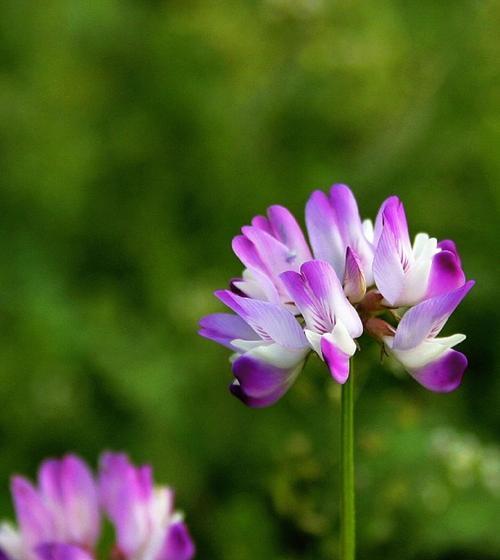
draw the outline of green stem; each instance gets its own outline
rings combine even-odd
[[[353,420],[354,398],[354,389],[353,360],[351,360],[350,367],[350,373],[348,381],[342,386],[341,409],[341,529],[340,545],[341,553],[341,560],[355,560],[355,500],[354,477],[354,431]]]

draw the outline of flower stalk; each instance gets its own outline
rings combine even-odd
[[[353,361],[351,358],[350,374],[346,383],[342,385],[341,406],[341,486],[340,537],[340,558],[343,560],[355,560],[355,498],[354,475],[354,388]]]

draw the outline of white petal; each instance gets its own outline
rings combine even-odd
[[[235,339],[231,341],[231,345],[235,348],[242,353],[244,353],[254,349],[258,347],[273,345],[273,341],[253,340]]]
[[[420,259],[411,264],[404,278],[404,285],[403,290],[399,297],[396,301],[396,305],[409,306],[419,303],[424,298],[427,291],[429,276],[432,263],[432,258]]]
[[[316,332],[309,329],[305,329],[304,331],[305,335],[309,342],[313,350],[321,357],[322,357],[322,355],[320,347],[321,341],[321,337],[322,335]]]
[[[383,226],[375,253],[373,264],[373,274],[377,288],[391,306],[398,306],[405,286],[405,274],[394,236],[388,226]]]
[[[315,352],[316,352],[322,360],[323,356],[321,349],[321,338],[326,337],[335,346],[340,350],[349,356],[352,356],[355,352],[357,348],[355,343],[344,325],[340,322],[338,322],[333,329],[331,333],[327,333],[322,335],[310,330],[306,329],[305,334]]]
[[[355,353],[357,348],[355,343],[353,339],[350,335],[347,329],[343,323],[338,320],[330,336],[331,342],[343,352],[351,357]]]
[[[260,346],[249,351],[246,355],[265,362],[271,365],[279,368],[288,369],[294,367],[302,361],[303,361],[310,350],[308,347],[302,350],[297,350],[286,348],[274,342],[273,344]]]
[[[414,259],[427,258],[431,258],[437,251],[437,238],[430,238],[428,234],[424,233],[420,233],[415,236],[415,238],[412,249]]]
[[[393,341],[393,337],[385,337],[384,342],[396,359],[407,369],[415,369],[420,368],[440,357],[447,350],[463,341],[466,337],[462,334],[457,334],[447,337],[427,339],[414,348],[407,350],[396,350],[392,349]]]
[[[249,297],[254,299],[258,299],[275,303],[280,303],[280,297],[275,286],[268,276],[256,269],[252,269],[246,268],[242,274],[242,280],[238,280],[234,282],[234,285]]]
[[[25,560],[26,556],[23,552],[23,547],[20,532],[8,523],[2,523],[0,526],[0,548],[5,551],[5,552],[11,560]]]
[[[373,222],[369,219],[365,219],[362,223],[362,230],[367,240],[371,243],[373,243],[374,239],[374,229]]]

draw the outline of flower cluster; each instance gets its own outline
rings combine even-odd
[[[7,524],[0,525],[0,560],[94,560],[101,527],[101,519],[105,513],[115,527],[116,543],[110,553],[111,560],[191,560],[194,556],[194,545],[181,515],[173,510],[173,491],[167,487],[154,487],[151,466],[134,467],[124,454],[104,453],[101,459],[99,476],[96,481],[85,463],[76,456],[68,455],[58,461],[50,459],[43,462],[39,470],[37,488],[20,475],[12,478],[12,493],[19,529]]]
[[[232,369],[235,378],[230,387],[231,392],[249,406],[262,407],[273,404],[286,392],[300,372],[310,351],[314,351],[327,364],[334,379],[341,384],[348,380],[350,359],[359,347],[355,340],[365,332],[377,339],[383,346],[421,385],[433,391],[448,392],[458,388],[467,365],[467,357],[452,348],[466,338],[461,334],[444,337],[437,337],[451,314],[472,287],[474,282],[466,280],[455,244],[449,240],[439,241],[420,232],[411,244],[403,203],[395,196],[391,196],[381,205],[375,220],[361,220],[356,201],[350,189],[344,185],[334,185],[328,195],[320,191],[314,192],[307,203],[305,217],[310,246],[295,218],[285,207],[271,206],[265,216],[256,216],[233,241],[233,250],[245,267],[241,277],[232,281],[229,288],[214,294],[235,313],[217,313],[202,318],[200,334],[233,350]]]

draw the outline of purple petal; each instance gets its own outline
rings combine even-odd
[[[271,274],[260,257],[254,244],[244,235],[237,235],[232,242],[232,247],[234,252],[240,260],[246,267],[259,270],[267,275]]]
[[[426,299],[447,293],[461,286],[465,283],[465,275],[461,268],[460,260],[455,253],[447,250],[442,250],[433,257],[427,290]]]
[[[345,251],[349,246],[355,253],[359,260],[360,268],[365,276],[365,280],[371,284],[373,282],[372,273],[372,269],[374,249],[372,244],[365,236],[356,200],[351,190],[345,185],[334,185],[330,192],[330,198],[331,204],[336,216],[336,222],[341,232]],[[343,278],[345,271],[338,277]]]
[[[51,541],[55,536],[55,529],[51,514],[45,505],[37,492],[27,480],[19,476],[14,476],[11,483],[11,488],[17,519],[24,539],[28,547],[33,547],[42,542]]]
[[[315,191],[310,197],[306,206],[306,223],[309,237],[315,258],[329,262],[333,267],[339,278],[343,278],[345,262],[345,244],[337,223],[336,215],[331,205],[330,200],[326,194],[321,191]]]
[[[41,560],[93,560],[93,557],[83,549],[77,546],[57,543],[43,544],[37,547],[36,548],[36,555]]]
[[[71,541],[89,547],[93,547],[99,535],[100,523],[100,517],[97,491],[93,476],[86,464],[76,456],[68,455],[61,460],[60,483],[60,488],[63,501],[67,532]]]
[[[376,219],[374,237],[374,243],[377,244],[382,234],[383,229],[388,228],[391,232],[395,240],[398,251],[401,258],[408,258],[412,251],[407,222],[403,204],[397,196],[390,196],[382,205]]]
[[[275,205],[268,208],[268,215],[274,236],[290,250],[291,250],[287,260],[288,264],[293,257],[295,263],[299,265],[313,257],[307,244],[302,230],[294,217],[289,210],[282,206]]]
[[[458,264],[461,268],[461,261],[455,242],[451,240],[443,240],[438,243],[437,247],[443,250],[444,251],[448,251],[452,252],[455,256],[458,262]]]
[[[0,550],[0,560],[12,560],[1,548]]]
[[[345,296],[353,303],[357,303],[362,300],[366,292],[366,284],[365,277],[363,273],[360,260],[354,251],[348,246],[346,254],[346,263],[343,283]]]
[[[58,535],[66,540],[85,546],[92,547],[97,539],[100,522],[97,493],[92,475],[85,463],[75,456],[69,455],[60,460],[47,460],[42,463],[39,473],[39,479],[40,493],[46,506],[51,513]]]
[[[280,277],[284,284],[291,298],[303,316],[307,326],[312,330],[319,333],[331,331],[333,327],[333,317],[329,315],[327,317],[324,312],[303,275],[293,271],[288,271],[281,274]]]
[[[384,211],[389,205],[394,204],[399,202],[399,198],[393,195],[384,200],[377,213],[374,226],[374,243],[375,247],[376,247],[382,234],[384,222]]]
[[[273,236],[273,232],[269,220],[265,217],[260,215],[256,215],[252,220],[252,224],[255,228],[260,229]]]
[[[321,339],[321,351],[324,359],[330,370],[332,376],[338,383],[343,384],[346,382],[349,376],[349,356],[336,347],[325,335]]]
[[[38,475],[39,491],[41,500],[51,512],[53,516],[55,525],[57,526],[59,534],[66,534],[64,529],[65,523],[64,498],[61,487],[62,477],[62,460],[49,459],[44,461],[40,467]]]
[[[392,232],[388,227],[384,227],[379,239],[375,252],[373,264],[373,272],[375,283],[378,289],[390,305],[395,305],[404,289],[405,277],[395,240]]]
[[[330,191],[330,202],[336,217],[336,223],[340,231],[341,236],[346,244],[358,238],[362,229],[360,216],[356,200],[351,190],[346,185],[340,184],[334,184]]]
[[[153,493],[153,482],[150,468],[136,469],[125,454],[115,453],[104,453],[101,458],[100,465],[99,485],[102,504],[109,517],[114,524],[119,548],[128,556],[133,556],[143,544],[148,535],[147,504]]]
[[[423,386],[431,391],[444,393],[453,391],[460,385],[463,375],[468,364],[466,356],[460,352],[450,349],[437,360],[417,370],[410,371],[410,374]]]
[[[217,313],[203,317],[200,322],[200,329],[199,334],[207,338],[215,341],[235,351],[236,349],[231,345],[231,341],[236,339],[251,340],[257,340],[258,337],[253,329],[239,316],[227,313]]]
[[[195,554],[195,546],[187,528],[184,522],[178,521],[171,524],[169,528],[161,551],[155,560],[191,560]]]
[[[399,350],[407,350],[415,347],[428,337],[434,337],[439,333],[450,316],[474,284],[474,281],[469,281],[461,287],[447,294],[441,295],[424,301],[410,309],[403,317],[398,326],[395,334],[393,348]]]
[[[264,265],[264,270],[269,272],[276,280],[279,274],[285,270],[298,269],[302,261],[300,259],[296,250],[287,246],[277,238],[260,229],[250,226],[244,226],[242,230],[246,238],[251,241],[257,251],[261,261]],[[255,266],[253,267],[259,269],[259,267]]]
[[[286,369],[279,368],[268,364],[249,356],[244,355],[234,361],[232,370],[238,382],[231,385],[230,389],[232,393],[250,407],[264,407],[272,405],[283,396],[292,384],[300,368],[300,365],[294,368]]]
[[[303,264],[301,268],[301,275],[291,272],[282,273],[281,277],[292,298],[303,315],[307,325],[313,331],[321,334],[331,331],[337,319],[343,322],[352,337],[359,337],[362,332],[362,324],[356,311],[346,298],[337,276],[331,265],[324,261],[314,260]]]
[[[373,247],[366,237],[363,229],[356,200],[352,192],[346,185],[336,184],[331,188],[329,197],[320,191],[313,192],[306,206],[306,222],[314,252],[315,258],[329,262],[341,280],[345,276],[345,254],[348,246],[355,251],[359,259],[365,278],[372,282],[372,275]]]
[[[242,317],[263,340],[272,340],[287,348],[293,348],[297,349],[306,347],[308,344],[302,329],[292,313],[283,308],[278,305],[271,303],[238,296],[226,290],[216,292],[216,296],[236,313]]]

